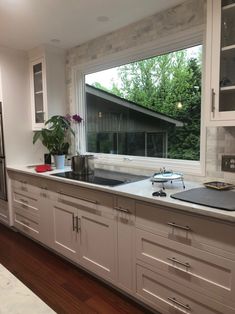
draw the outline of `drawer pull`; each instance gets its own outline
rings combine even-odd
[[[80,231],[81,227],[81,220],[82,219],[78,218],[78,216],[74,217],[76,218],[76,229],[77,233]]]
[[[130,211],[127,209],[120,207],[114,207],[115,211],[116,210],[130,214]]]
[[[168,300],[176,304],[177,305],[181,306],[181,307],[190,311],[191,311],[191,307],[187,304],[186,305],[181,302],[176,300],[176,298],[172,297],[173,298],[169,297],[168,296]]]
[[[75,216],[76,215],[72,214],[72,228],[74,232],[75,230]]]
[[[170,226],[180,229],[188,231],[192,231],[192,229],[188,226],[182,226],[177,224],[173,222],[168,222],[167,224]]]
[[[171,257],[167,258],[167,259],[175,263],[185,266],[186,268],[190,268],[192,266],[190,264],[186,262],[182,262],[177,259],[174,257]]]

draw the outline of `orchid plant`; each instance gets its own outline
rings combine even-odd
[[[79,156],[78,139],[78,123],[79,125],[82,121],[83,120],[79,114],[75,114],[73,115],[67,114],[65,117],[70,124],[72,129],[74,133],[74,140],[75,138],[74,146],[75,154],[78,154]]]

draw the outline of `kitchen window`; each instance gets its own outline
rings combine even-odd
[[[170,167],[174,166],[174,170],[187,169],[189,173],[202,173],[201,163],[204,162],[204,132],[202,132],[201,114],[203,67],[203,47],[202,32],[190,39],[179,41],[171,46],[158,48],[146,54],[142,52],[137,56],[124,58],[114,61],[110,59],[102,65],[95,61],[87,66],[80,67],[76,73],[77,81],[78,107],[85,118],[85,125],[80,138],[84,151],[96,154],[98,158],[118,163],[130,159],[134,163],[152,166],[162,165]],[[108,73],[113,72],[113,77]]]

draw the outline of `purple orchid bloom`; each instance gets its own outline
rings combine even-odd
[[[72,116],[72,118],[75,122],[80,123],[83,119],[79,116],[81,115],[75,114]]]

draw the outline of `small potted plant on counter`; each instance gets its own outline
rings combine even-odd
[[[71,127],[70,121],[66,117],[59,115],[55,115],[45,122],[45,126],[48,126],[48,128],[44,128],[40,131],[36,131],[33,137],[33,145],[40,139],[42,143],[48,150],[50,154],[54,156],[55,164],[57,169],[64,169],[64,163],[65,157],[68,153],[69,145],[69,135],[76,135]]]

